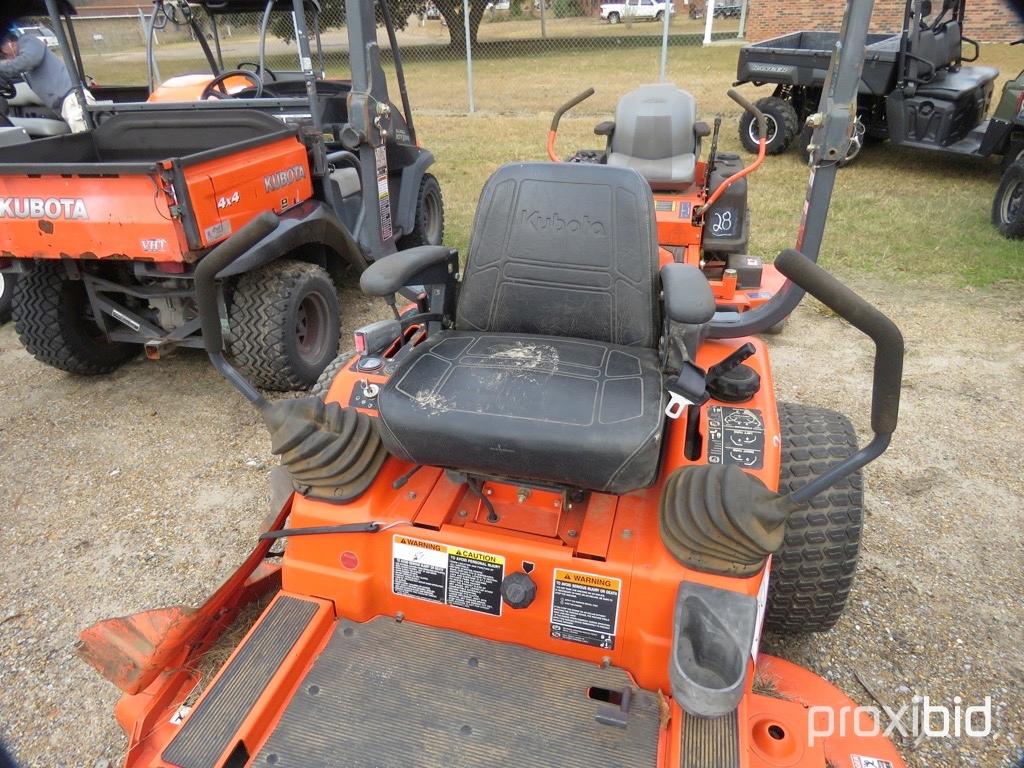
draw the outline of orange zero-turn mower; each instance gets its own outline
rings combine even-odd
[[[717,149],[721,118],[716,118],[713,129],[696,119],[696,102],[692,95],[668,82],[642,86],[620,98],[614,121],[604,121],[595,126],[595,134],[607,138],[605,150],[578,150],[566,162],[606,164],[637,169],[649,182],[654,194],[661,263],[686,263],[699,267],[708,278],[722,319],[764,305],[785,281],[774,267],[747,253],[749,238],[749,218],[746,177],[765,161],[764,141],[754,161],[745,168],[738,154],[721,152]],[[558,128],[562,115],[595,93],[591,87],[560,107],[553,116],[547,139],[547,154],[553,162],[562,162],[555,148]],[[757,108],[732,89],[727,94],[758,120],[766,119]],[[711,145],[707,160],[701,160],[701,140],[711,135]]]
[[[885,450],[897,423],[903,353],[902,337],[891,321],[796,250],[783,252],[775,263],[788,282],[769,303],[746,314],[768,323],[790,312],[805,289],[876,342],[870,440],[861,450],[845,416],[813,406],[776,403],[767,351],[760,340],[720,328],[709,338],[717,304],[705,276],[693,264],[659,264],[654,198],[645,179],[631,168],[548,163],[505,165],[484,185],[462,280],[455,251],[430,245],[385,256],[362,273],[363,292],[389,299],[408,286],[421,286],[412,310],[357,331],[357,352],[338,359],[325,396],[269,402],[223,357],[215,277],[244,253],[226,242],[200,263],[195,277],[206,348],[214,365],[262,414],[291,491],[245,562],[201,607],[156,610],[101,622],[81,633],[80,655],[123,691],[116,713],[130,740],[125,765],[206,768],[229,766],[615,766],[633,768],[904,768],[896,748],[853,709],[850,698],[809,671],[759,651],[761,630],[826,631],[842,612],[853,579],[862,520],[857,472]],[[869,16],[851,9],[815,145],[841,153],[852,118],[847,95],[855,94]],[[201,680],[196,667],[242,606],[269,592],[269,602],[212,680]],[[834,170],[819,162],[808,193],[810,211],[828,205]],[[244,243],[272,237],[280,223],[266,213],[239,231]],[[809,231],[825,222],[808,216]]]

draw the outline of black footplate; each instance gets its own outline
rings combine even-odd
[[[447,631],[380,618],[363,625],[339,620],[330,640],[299,687],[276,728],[251,765],[278,768],[325,766],[336,768],[494,768],[498,766],[559,766],[563,768],[643,768],[656,766],[660,719],[658,694],[634,688],[624,671]]]
[[[316,613],[318,603],[289,597],[280,597],[260,620],[249,637],[183,725],[162,755],[164,761],[182,768],[213,768],[230,745],[243,721]]]

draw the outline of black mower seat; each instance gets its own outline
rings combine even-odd
[[[661,333],[657,247],[652,196],[648,183],[634,170],[591,164],[546,164],[506,164],[489,179],[481,194],[457,310],[456,330],[430,336],[394,374],[379,395],[381,437],[390,452],[413,463],[622,494],[652,484],[657,474],[663,417],[663,387],[656,345]]]
[[[381,435],[389,451],[409,461],[484,474],[555,483],[604,492],[623,493],[652,484],[658,465],[663,412],[662,381],[658,356],[654,350],[560,337],[451,331],[430,336],[393,377],[380,395]]]
[[[957,71],[944,70],[937,72],[933,80],[919,85],[916,92],[918,96],[954,101],[965,95],[972,93],[985,85],[994,81],[998,76],[999,72],[996,68],[977,66],[979,67],[963,67]]]

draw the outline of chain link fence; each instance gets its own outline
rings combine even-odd
[[[548,112],[575,92],[625,76],[633,83],[658,80],[664,43],[669,59],[673,48],[741,37],[746,0],[720,0],[708,23],[706,0],[676,0],[665,29],[663,0],[628,0],[602,8],[601,0],[389,0],[397,40],[415,108],[460,114],[476,110],[509,113]],[[146,39],[153,6],[145,2],[113,5],[113,0],[79,0],[75,29],[88,76],[105,85],[140,85],[147,82]],[[210,72],[201,45],[179,11],[167,17],[159,16],[153,35],[155,78],[158,82],[177,75]],[[257,60],[259,53],[261,13],[219,15],[215,24],[201,11],[195,13],[210,47],[228,70]],[[348,77],[348,43],[343,0],[323,0],[319,23],[325,73],[328,78]],[[266,63],[269,68],[295,71],[299,66],[290,15],[282,13],[272,17],[266,41]],[[379,27],[378,38],[386,68],[392,68],[391,46],[383,27]],[[188,6],[180,0],[171,7]]]

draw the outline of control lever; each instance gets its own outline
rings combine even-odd
[[[707,382],[710,384],[737,367],[756,352],[756,349],[752,343],[746,342],[717,364],[709,369],[706,378]]]

